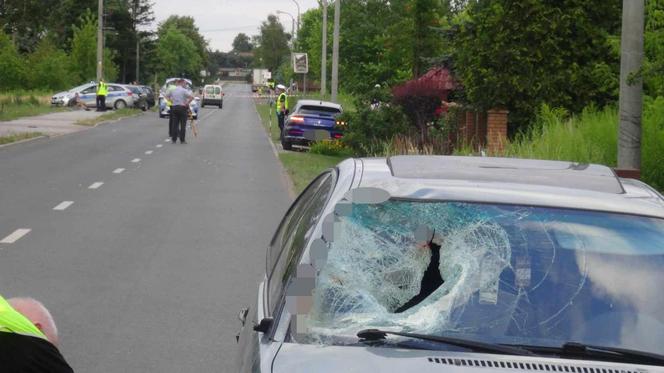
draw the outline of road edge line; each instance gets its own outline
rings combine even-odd
[[[279,153],[269,133],[265,129],[265,127],[262,122],[262,119],[257,109],[255,100],[252,99],[252,104],[259,121],[259,124],[262,132],[270,145],[274,155],[277,160],[280,167],[282,181],[287,190],[288,195],[292,202],[296,199],[297,195],[295,191],[295,187],[292,179],[285,168],[279,157]]]

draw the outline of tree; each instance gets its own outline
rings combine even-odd
[[[4,91],[19,88],[21,88],[26,75],[25,72],[25,66],[14,44],[4,32],[0,32],[0,90]]]
[[[232,45],[233,47],[232,51],[237,52],[249,52],[253,50],[253,46],[251,43],[249,36],[243,33],[239,33],[234,39]]]
[[[601,0],[567,0],[555,1],[533,0],[512,1],[508,0],[478,0],[469,3],[465,11],[459,14],[454,25],[458,31],[449,33],[454,70],[464,87],[469,103],[480,109],[503,107],[509,110],[512,129],[525,129],[543,102],[577,112],[592,102],[601,106],[614,102],[616,98],[618,59],[609,42],[609,35],[616,32],[619,27],[620,3]]]
[[[157,57],[160,62],[159,69],[160,80],[168,77],[172,77],[184,75],[192,78],[197,81],[202,62],[197,52],[197,47],[194,42],[176,27],[172,26],[162,32],[157,44]]]
[[[80,26],[73,25],[74,35],[71,44],[71,52],[70,56],[71,60],[71,71],[78,82],[96,80],[96,67],[97,63],[96,56],[97,34],[97,19],[91,12],[87,12],[80,20]],[[117,77],[117,67],[113,62],[113,51],[106,47],[104,51],[103,72],[104,78],[108,81],[114,81]]]
[[[69,65],[69,56],[62,50],[56,48],[52,37],[46,37],[41,40],[32,54],[27,57],[27,65],[29,72],[29,86],[32,88],[56,90],[56,91],[70,88],[78,82],[70,70]]]
[[[2,30],[11,36],[20,52],[30,52],[34,50],[43,36],[48,30],[48,21],[51,10],[59,6],[59,1],[53,0],[5,0],[0,2],[0,23],[2,26]]]
[[[275,15],[269,15],[267,20],[262,22],[260,35],[257,40],[259,44],[256,51],[257,63],[275,73],[282,63],[289,60],[290,54],[290,50],[288,46],[288,38],[284,30],[283,26]]]
[[[196,52],[202,64],[201,67],[207,62],[207,53],[208,43],[200,33],[198,27],[196,26],[193,18],[188,16],[179,16],[173,15],[160,24],[157,31],[159,38],[163,37],[169,29],[173,27],[178,30],[192,42],[196,48]],[[197,72],[195,76],[199,76]]]

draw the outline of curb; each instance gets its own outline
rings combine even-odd
[[[52,136],[44,135],[34,137],[30,138],[12,142],[0,145],[0,149],[14,145],[17,145],[26,143],[42,139],[47,139],[51,137]]]
[[[279,157],[279,152],[270,135],[265,129],[260,115],[257,110],[255,102],[254,101],[254,106],[255,112],[259,120],[262,131],[271,147],[274,155],[277,160],[280,167],[280,172],[283,183],[287,190],[291,202],[295,200],[297,196],[295,192],[295,187],[293,182],[290,176],[284,167]]]

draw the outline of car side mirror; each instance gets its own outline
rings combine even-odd
[[[270,329],[274,322],[274,319],[270,317],[266,317],[261,320],[259,324],[255,325],[254,324],[253,330],[258,332],[267,333]]]

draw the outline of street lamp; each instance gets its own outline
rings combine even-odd
[[[297,35],[299,38],[300,24],[300,6],[297,0],[291,0],[296,4],[297,8]]]
[[[294,39],[295,25],[295,17],[291,14],[287,12],[279,10],[277,10],[276,13],[279,14],[284,14],[290,16],[292,20],[292,24],[291,39],[292,40]]]

